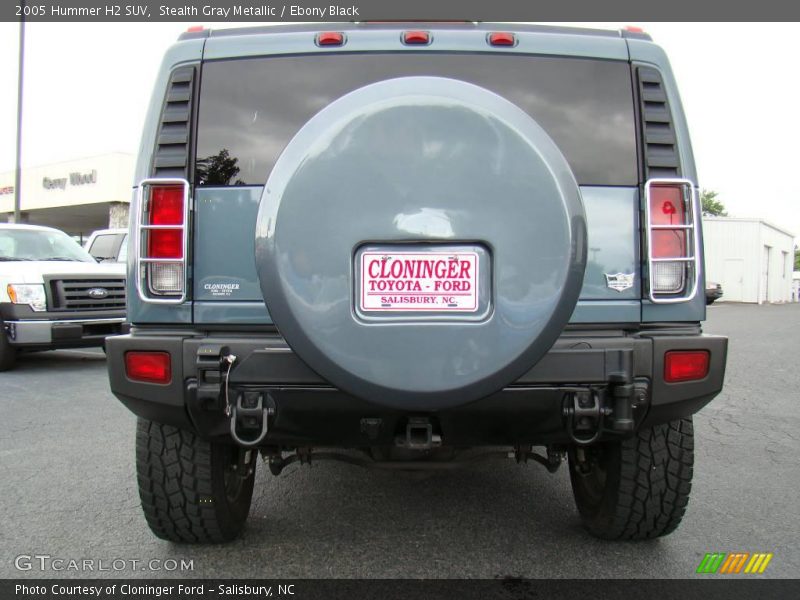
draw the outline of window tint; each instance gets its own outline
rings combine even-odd
[[[208,62],[203,65],[198,128],[196,181],[201,185],[227,185],[264,184],[278,156],[293,136],[311,117],[335,99],[359,87],[390,78],[421,75],[449,77],[476,84],[501,95],[526,111],[546,130],[566,156],[579,183],[586,185],[636,185],[638,177],[634,117],[630,69],[628,63],[587,59],[515,55],[406,53],[402,54],[353,54],[276,57]]]

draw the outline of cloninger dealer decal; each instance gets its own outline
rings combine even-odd
[[[478,309],[478,255],[474,252],[438,252],[417,253],[395,252],[364,252],[361,256],[361,274],[360,307],[361,311],[388,311],[403,312],[410,311],[473,312]]]

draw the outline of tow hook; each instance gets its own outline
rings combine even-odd
[[[275,412],[274,407],[266,404],[263,392],[245,390],[237,395],[235,404],[231,406],[230,423],[230,429],[231,437],[240,445],[244,447],[254,447],[264,440],[269,430],[269,419]],[[258,432],[255,437],[247,437],[253,432]]]
[[[230,352],[220,355],[220,372],[222,373],[225,408],[225,413],[230,419],[230,435],[239,445],[247,448],[256,446],[264,440],[269,430],[269,417],[275,414],[274,402],[268,394],[255,390],[244,390],[238,392],[233,404],[230,399],[230,373],[238,357]],[[246,437],[254,431],[258,432],[255,437]]]
[[[588,445],[597,441],[603,431],[605,418],[612,412],[610,408],[602,406],[600,395],[597,390],[585,389],[587,390],[577,390],[567,395],[567,400],[563,408],[563,417],[565,418],[567,434],[574,443],[580,445]]]
[[[647,399],[647,383],[633,381],[631,377],[625,373],[612,373],[609,377],[609,386],[605,388],[577,388],[569,390],[566,395],[562,412],[565,422],[566,431],[572,442],[578,445],[588,445],[597,441],[604,432],[625,435],[634,431],[635,427],[634,410],[640,410],[646,407]]]

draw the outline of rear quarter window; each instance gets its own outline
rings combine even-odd
[[[544,128],[566,157],[580,185],[638,185],[635,124],[630,66],[626,62],[591,59],[495,54],[447,54],[435,53],[357,54],[285,56],[207,62],[203,65],[197,139],[196,183],[200,185],[263,185],[283,148],[312,116],[345,93],[381,80],[407,76],[436,76],[454,78],[478,85],[499,94],[523,109]]]

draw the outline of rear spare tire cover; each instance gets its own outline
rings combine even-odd
[[[525,373],[549,350],[573,312],[582,283],[586,259],[585,215],[578,186],[564,156],[543,129],[519,107],[488,90],[461,81],[435,77],[408,77],[384,81],[360,88],[334,101],[308,121],[285,148],[271,172],[262,195],[256,229],[256,264],[264,298],[273,321],[296,354],[322,377],[344,391],[382,405],[409,410],[437,410],[467,403],[495,392]],[[470,263],[463,275],[471,277],[463,297],[434,298],[435,308],[396,310],[404,302],[415,302],[422,294],[390,294],[374,298],[377,308],[364,307],[365,275],[380,277],[378,263],[366,267],[365,257],[381,256],[384,261],[410,256],[421,263],[428,254],[436,260],[462,258]],[[382,285],[416,286],[415,281],[398,282],[421,273],[412,267],[397,279],[376,282]],[[424,291],[447,284],[426,279]]]

